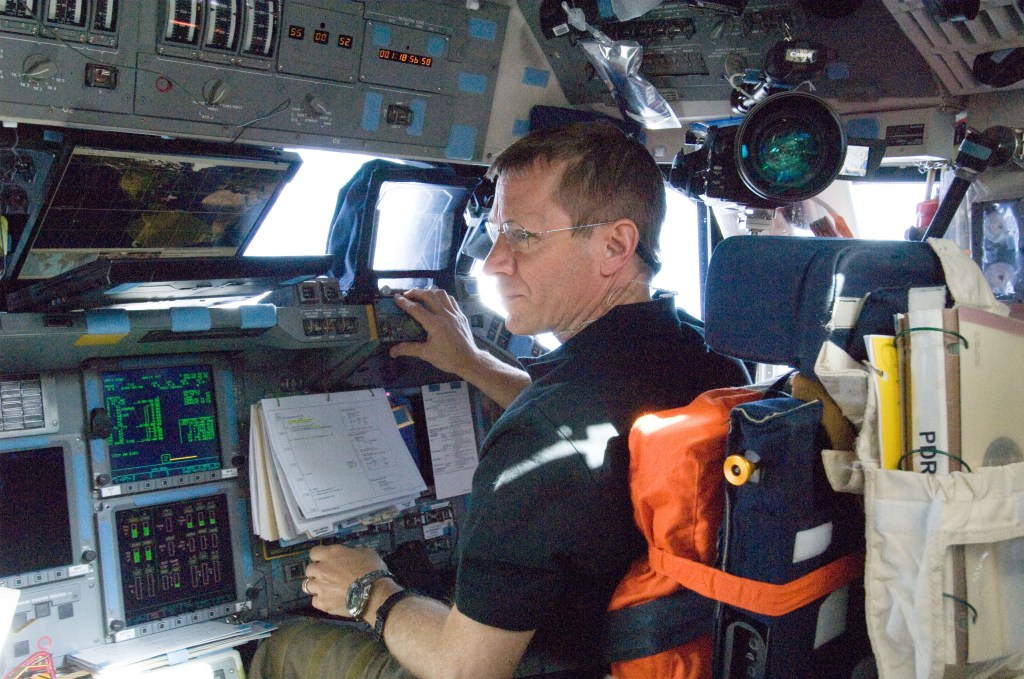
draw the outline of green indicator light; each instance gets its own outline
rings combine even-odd
[[[136,550],[133,554],[133,560],[135,564],[140,563],[141,559],[141,554],[137,551]]]

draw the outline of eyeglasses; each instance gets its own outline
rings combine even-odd
[[[503,235],[513,251],[519,254],[529,252],[532,243],[539,240],[541,235],[563,231],[569,231],[611,224],[616,220],[588,224],[533,232],[526,229],[514,221],[506,221],[499,225],[487,220],[484,225],[492,243],[496,243],[499,234]],[[636,253],[656,274],[661,269],[661,262],[657,255],[641,242],[638,242]]]
[[[503,235],[514,252],[519,253],[529,252],[532,244],[546,234],[564,231],[569,231],[605,225],[614,222],[610,221],[539,231],[530,231],[513,221],[506,221],[499,225],[487,220],[486,229],[492,243],[496,242],[499,234]]]

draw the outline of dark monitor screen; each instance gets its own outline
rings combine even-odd
[[[105,404],[111,423],[112,432],[107,440],[111,480],[115,484],[219,470],[222,464],[217,418],[213,368],[209,365],[172,365],[101,372],[101,380]]]
[[[71,530],[65,472],[64,449],[60,447],[37,448],[0,453],[0,577],[4,577],[68,565],[73,562]]]
[[[227,495],[221,493],[211,496],[115,511],[115,524],[125,622],[128,627],[236,601],[236,586]]]

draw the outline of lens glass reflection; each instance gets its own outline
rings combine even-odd
[[[765,132],[757,141],[756,151],[753,159],[755,170],[764,180],[774,187],[781,188],[789,188],[802,186],[814,177],[815,161],[821,151],[818,137],[807,130],[797,128],[785,121],[781,122]]]

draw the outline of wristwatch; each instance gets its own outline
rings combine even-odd
[[[362,617],[367,605],[373,583],[382,578],[395,578],[387,569],[379,569],[370,572],[356,579],[350,586],[347,593],[346,606],[349,615],[362,622]]]

